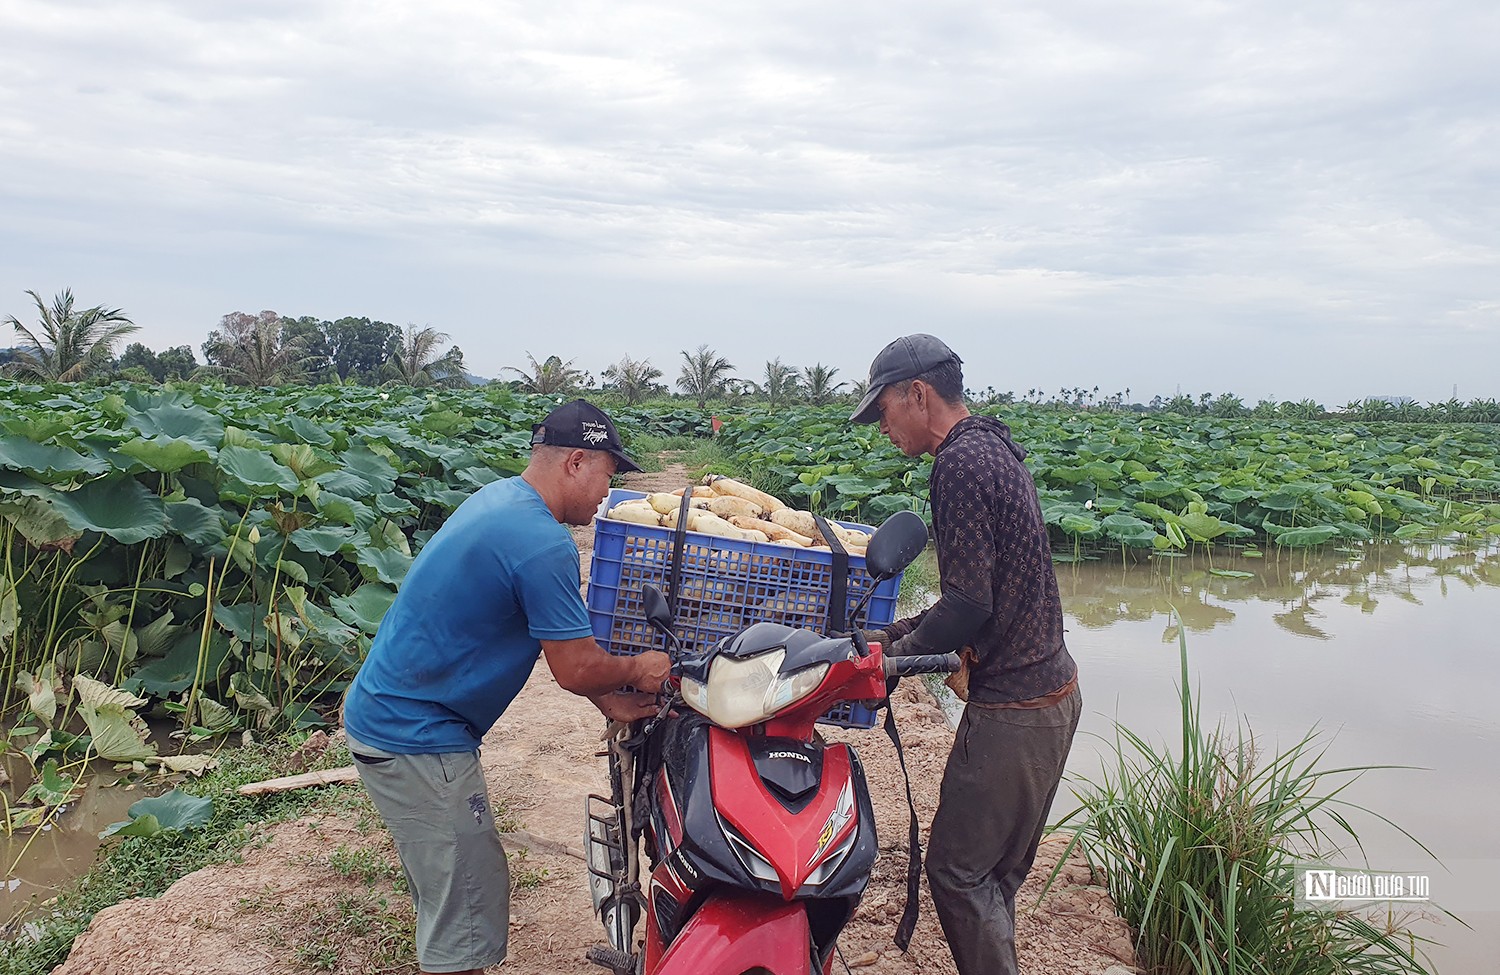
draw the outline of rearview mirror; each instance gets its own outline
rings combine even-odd
[[[879,526],[870,540],[866,553],[866,568],[871,575],[880,578],[893,577],[908,567],[924,549],[928,540],[928,531],[925,522],[914,512],[908,510],[895,513]]]
[[[674,619],[673,614],[664,595],[655,587],[648,584],[641,589],[644,603],[646,621],[656,630],[670,636]]]

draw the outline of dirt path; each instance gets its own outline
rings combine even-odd
[[[395,884],[399,871],[387,833],[351,812],[270,827],[245,851],[244,863],[208,868],[183,878],[159,899],[130,901],[100,913],[59,972],[68,975],[233,975],[410,972],[411,907]],[[520,695],[486,738],[482,758],[493,792],[517,827],[546,842],[576,848],[582,845],[584,796],[607,791],[604,759],[596,757],[603,720],[587,701],[559,689],[541,664]],[[868,893],[840,943],[846,960],[857,971],[875,973],[954,973],[924,885],[922,917],[908,955],[890,943],[905,891],[907,808],[894,750],[882,731],[830,731],[827,737],[852,743],[864,758],[883,848]],[[584,961],[585,949],[602,941],[602,929],[592,916],[583,863],[561,852],[513,850],[513,875],[522,882],[513,893],[510,958],[495,971],[531,975],[602,972]],[[1047,902],[1018,921],[1022,968],[1033,975],[1120,975],[1132,958],[1127,931],[1082,861],[1069,861]],[[953,736],[936,702],[921,685],[909,680],[897,695],[897,710],[921,823],[931,823],[942,769]],[[627,485],[638,490],[674,489],[687,481],[681,464],[630,477]],[[1054,866],[1061,843],[1048,841],[1017,903],[1033,906],[1039,881]],[[592,530],[575,529],[587,579]]]

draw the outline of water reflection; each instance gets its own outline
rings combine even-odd
[[[1433,899],[1470,924],[1426,923],[1417,932],[1444,943],[1432,956],[1441,975],[1491,972],[1500,953],[1500,908],[1474,891],[1493,891],[1494,866],[1500,866],[1500,833],[1493,824],[1500,797],[1495,755],[1500,745],[1500,656],[1494,653],[1495,620],[1500,619],[1500,547],[1367,545],[1357,548],[1268,554],[1264,561],[1215,555],[1129,566],[1108,560],[1057,566],[1070,651],[1079,663],[1086,709],[1068,763],[1070,773],[1097,778],[1118,724],[1154,743],[1170,744],[1180,733],[1178,633],[1170,613],[1178,609],[1187,632],[1191,682],[1208,722],[1221,720],[1232,730],[1242,720],[1268,749],[1282,749],[1315,729],[1326,734],[1328,767],[1385,766],[1351,784],[1342,797],[1400,825],[1431,848],[1431,855],[1373,814],[1359,819],[1360,861],[1433,876]],[[1215,575],[1211,570],[1247,573],[1239,578]]]
[[[1259,560],[1221,553],[1158,561],[1145,565],[1109,565],[1109,561],[1057,565],[1058,580],[1069,617],[1083,628],[1102,629],[1123,621],[1143,621],[1169,616],[1174,607],[1190,633],[1206,633],[1236,620],[1235,603],[1275,604],[1272,619],[1279,628],[1301,638],[1329,641],[1326,606],[1335,601],[1371,615],[1392,600],[1422,607],[1425,596],[1447,597],[1450,585],[1468,588],[1500,587],[1500,545],[1477,548],[1434,544],[1414,547],[1371,543],[1359,548],[1273,553]],[[1162,639],[1175,642],[1176,627],[1168,627]]]

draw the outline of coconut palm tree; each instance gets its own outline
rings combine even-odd
[[[71,289],[64,289],[49,308],[35,291],[26,291],[37,307],[39,322],[35,333],[12,315],[4,320],[30,343],[16,352],[9,368],[18,375],[31,375],[49,382],[74,382],[110,360],[114,343],[139,329],[120,309],[107,309],[99,305],[77,312]]]
[[[661,370],[651,365],[648,360],[633,360],[626,354],[620,361],[606,368],[602,374],[609,386],[622,395],[628,405],[633,405],[654,391],[662,389],[661,385],[655,381],[663,375]]]
[[[453,387],[469,385],[461,350],[456,346],[439,356],[438,348],[450,340],[450,336],[431,326],[419,328],[409,323],[401,335],[387,364],[396,375],[390,382],[397,385],[418,386],[436,385]]]
[[[766,398],[772,407],[788,402],[798,394],[800,383],[797,368],[782,363],[779,357],[765,363],[765,382],[757,386],[757,391]]]
[[[677,384],[682,391],[695,399],[699,408],[704,408],[708,399],[724,395],[728,388],[726,374],[735,368],[728,361],[704,344],[693,353],[682,351],[684,362]]]
[[[527,351],[530,371],[514,367],[504,367],[502,371],[517,373],[522,392],[542,394],[566,393],[588,384],[590,379],[587,373],[572,367],[573,359],[564,362],[559,356],[550,355],[541,364]]]
[[[302,337],[287,338],[284,334],[280,317],[271,312],[253,316],[236,313],[223,318],[220,329],[210,333],[210,340],[205,345],[205,354],[213,361],[199,372],[222,375],[232,382],[252,386],[270,386],[291,383],[300,378],[305,368],[315,363],[318,357],[307,354]]]
[[[818,363],[803,370],[803,377],[808,401],[815,406],[825,405],[833,401],[839,389],[848,384],[843,382],[835,384],[832,380],[838,369]]]

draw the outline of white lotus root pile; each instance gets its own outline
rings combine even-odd
[[[774,497],[734,479],[718,475],[706,475],[701,486],[693,486],[686,530],[736,540],[829,551],[829,545],[810,512],[793,509]],[[645,525],[675,528],[678,522],[684,488],[672,493],[657,493],[619,503],[606,513],[609,519]],[[864,556],[869,534],[826,521],[846,551],[854,555]]]

